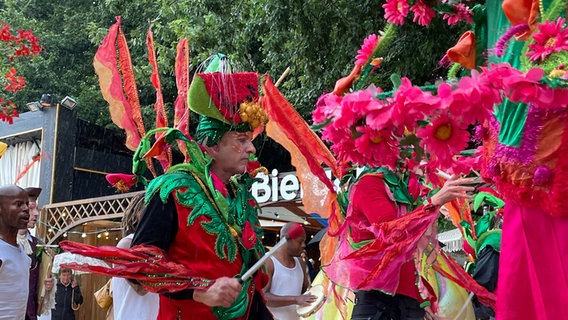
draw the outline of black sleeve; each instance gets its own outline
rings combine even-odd
[[[132,242],[132,246],[141,244],[152,245],[167,251],[174,240],[177,233],[177,214],[175,204],[172,196],[170,195],[165,203],[162,202],[158,194],[156,194],[150,201],[143,213]]]
[[[152,245],[160,248],[167,252],[170,246],[173,242],[176,236],[178,228],[178,218],[174,200],[171,194],[164,204],[157,193],[150,201],[143,213],[132,242],[132,246],[141,244]],[[164,295],[172,299],[180,300],[193,299],[193,289],[187,289],[173,293],[165,293]]]
[[[83,297],[78,284],[74,289],[73,287],[74,293],[74,302],[79,305],[83,303]]]

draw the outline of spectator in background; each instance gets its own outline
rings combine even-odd
[[[144,288],[139,285],[134,284],[122,278],[113,277],[111,286],[113,291],[113,297],[114,319],[120,320],[121,319],[154,320],[158,317],[159,303],[159,295],[147,292]],[[134,196],[130,204],[127,208],[121,223],[123,237],[119,242],[117,247],[122,248],[130,248],[134,233],[136,230],[139,221],[145,207],[144,200],[144,194],[142,193]]]
[[[302,306],[306,306],[315,301],[316,297],[311,294],[301,294],[306,291],[310,284],[310,280],[307,271],[306,262],[298,257],[304,252],[306,235],[304,231],[303,235],[295,239],[288,240],[285,245],[267,260],[265,266],[270,279],[267,285],[264,289],[265,296],[267,300],[267,305],[276,320],[298,320],[297,305]],[[280,237],[284,238],[292,226],[298,223],[287,223],[282,228],[280,232]]]
[[[83,302],[83,297],[81,293],[80,288],[75,277],[72,276],[72,271],[69,269],[60,269],[59,274],[59,280],[57,284],[57,289],[55,295],[55,300],[56,302],[55,309],[52,309],[52,320],[75,320],[75,312]]]
[[[29,229],[35,228],[39,214],[39,210],[37,204],[37,199],[41,191],[41,188],[32,187],[23,189],[27,192],[29,200],[29,221],[26,228],[19,230],[17,238],[19,245],[23,247],[26,253],[31,258],[31,264],[29,273],[29,292],[25,320],[37,320],[38,312],[38,294],[39,268],[39,264],[40,262],[37,247],[41,241],[30,233]],[[47,293],[54,288],[54,279],[50,277],[51,278],[44,279],[45,289]]]
[[[17,242],[17,234],[19,229],[26,228],[29,221],[28,196],[26,192],[18,186],[12,185],[0,186],[0,319],[5,320],[24,319],[26,311],[26,305],[29,289],[29,271],[31,260]]]
[[[317,274],[317,272],[315,269],[312,259],[308,257],[307,252],[305,249],[302,252],[301,256],[300,256],[305,263],[307,268],[306,273],[308,276],[311,284],[312,280],[313,281]]]

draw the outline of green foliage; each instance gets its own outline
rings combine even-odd
[[[192,1],[170,0],[154,1],[88,0],[7,0],[0,7],[0,19],[19,27],[33,29],[44,48],[39,58],[20,70],[28,80],[28,88],[17,95],[19,105],[38,100],[42,93],[50,93],[60,99],[67,95],[77,98],[79,116],[95,123],[106,126],[111,125],[106,102],[102,99],[92,65],[92,60],[98,46],[118,15],[122,16],[122,24],[131,52],[145,122],[148,128],[153,126],[155,93],[149,79],[151,68],[147,61],[145,38],[149,27],[153,30],[167,111],[171,115],[177,91],[174,76],[175,47],[179,39],[187,37],[190,45],[191,73],[207,57],[216,52],[226,53],[238,70],[256,71],[269,74],[275,82],[288,66],[292,70],[280,88],[304,118],[308,119],[320,94],[333,90],[336,80],[348,74],[353,66],[354,58],[364,39],[369,33],[377,33],[385,28],[384,12],[379,1],[336,0],[330,3],[313,0],[270,1],[264,0],[200,0]],[[447,48],[451,47],[468,26],[462,25],[451,28],[438,18],[427,28],[412,23],[410,14],[405,25],[398,27],[392,45],[385,50],[382,67],[368,79],[389,91],[392,85],[389,78],[392,73],[408,76],[414,83],[420,85],[444,75],[446,70],[437,68],[437,64]]]

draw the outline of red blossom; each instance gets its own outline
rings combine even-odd
[[[0,102],[1,107],[0,108],[0,120],[3,121],[10,123],[8,124],[13,124],[13,118],[18,117],[19,117],[16,106],[12,101],[8,101],[6,104],[3,99]]]
[[[249,250],[250,249],[254,248],[257,238],[256,234],[252,226],[249,221],[246,221],[243,229],[242,236],[242,243],[245,249]]]
[[[14,64],[18,57],[36,56],[42,49],[37,38],[33,34],[32,30],[18,30],[16,35],[12,33],[10,25],[0,21],[0,72],[4,72],[4,78],[0,78],[0,86],[7,92],[16,92],[24,88],[26,84],[24,77],[18,74]],[[12,118],[18,116],[16,106],[11,101],[6,104],[4,98],[0,96],[0,105],[2,105],[0,112],[0,120],[12,123]]]
[[[386,3],[381,6],[385,9],[385,14],[384,16],[387,20],[387,22],[395,24],[400,25],[404,24],[404,20],[408,14],[409,6],[406,0],[387,0]]]
[[[380,41],[380,37],[379,37],[375,34],[371,34],[365,39],[363,44],[361,48],[357,53],[355,65],[357,65],[364,66],[370,58],[371,58],[372,54],[379,43]]]
[[[567,50],[568,48],[568,29],[564,28],[565,20],[566,19],[560,18],[555,22],[547,21],[538,25],[538,31],[531,36],[536,41],[528,46],[530,50],[526,55],[528,56],[531,61],[543,61],[551,54]]]
[[[465,20],[466,22],[471,24],[473,21],[473,14],[471,10],[464,4],[458,4],[456,5],[455,5],[452,12],[445,13],[443,17],[444,20],[447,20],[448,25],[455,25],[462,20]]]
[[[414,15],[413,22],[417,23],[422,26],[427,26],[435,15],[435,11],[430,7],[426,5],[423,1],[419,0],[418,2],[409,9],[413,12]]]

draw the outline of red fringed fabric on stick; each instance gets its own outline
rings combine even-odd
[[[156,247],[141,245],[135,246],[129,249],[123,249],[112,246],[105,246],[97,247],[80,243],[68,241],[62,241],[59,246],[65,251],[102,260],[110,264],[114,264],[114,267],[93,266],[85,264],[72,263],[62,266],[75,270],[91,273],[95,273],[115,277],[119,277],[137,280],[146,290],[157,293],[176,292],[185,289],[205,288],[209,287],[212,283],[210,279],[196,278],[191,276],[192,272],[186,265],[171,261],[167,258],[162,250]]]

